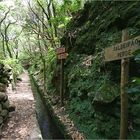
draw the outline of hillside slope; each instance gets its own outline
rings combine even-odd
[[[73,18],[69,24],[66,32],[64,36],[61,40],[61,42],[66,48],[69,55],[65,63],[66,87],[66,98],[68,101],[67,108],[70,115],[77,125],[87,138],[119,138],[120,112],[120,91],[119,87],[120,79],[120,61],[116,61],[107,63],[104,63],[101,54],[104,48],[108,47],[117,43],[121,42],[121,34],[123,29],[127,29],[130,33],[131,37],[136,37],[134,36],[140,35],[140,8],[140,1],[97,1],[87,2],[84,7],[84,9],[78,12]],[[129,129],[128,127],[129,134],[129,138],[140,138],[139,131],[140,124],[139,113],[140,109],[140,104],[137,100],[140,98],[140,94],[134,95],[129,94]],[[139,65],[135,63],[132,58],[130,66],[130,79],[134,76],[138,76],[140,73],[138,70],[139,69]],[[91,66],[85,63],[91,60]],[[58,70],[54,75],[59,77]],[[59,89],[53,84],[54,88]]]

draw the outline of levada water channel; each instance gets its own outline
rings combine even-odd
[[[30,76],[32,85],[32,88],[36,102],[35,104],[36,106],[36,110],[37,118],[41,132],[43,139],[64,139],[64,137],[57,126],[56,125],[51,117],[51,116],[47,110],[46,107],[43,102],[41,97],[40,92],[38,88],[38,84],[37,86],[32,76]]]

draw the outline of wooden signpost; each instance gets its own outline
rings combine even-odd
[[[62,59],[60,60],[65,59],[66,59],[68,55],[67,53],[63,53],[65,54],[60,54],[58,55],[58,59]]]
[[[134,52],[138,49],[140,49],[140,36],[137,37],[129,40],[127,40],[128,38],[125,40],[126,39],[122,39],[123,42],[114,46],[110,47],[105,49],[105,61],[110,61],[117,60],[125,58],[127,58],[131,57],[133,52]],[[126,32],[125,35],[122,36],[126,36]]]
[[[66,53],[66,49],[63,47],[58,48],[56,49],[57,57],[61,62],[60,71],[60,100],[62,107],[64,103],[64,60],[67,58],[68,54]]]
[[[61,54],[66,52],[66,49],[63,47],[59,47],[61,48],[57,48],[56,51],[57,54]]]
[[[129,39],[129,35],[127,31],[125,29],[122,33],[122,43],[116,45],[105,49],[104,55],[105,57],[105,61],[110,61],[117,60],[121,59],[121,83],[120,87],[121,91],[121,113],[120,130],[120,139],[125,139],[127,138],[128,122],[128,96],[125,90],[125,87],[128,82],[129,74],[129,56],[130,58],[133,54],[132,53],[139,49],[140,49],[140,36],[137,37],[132,39],[128,40]]]

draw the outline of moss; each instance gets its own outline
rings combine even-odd
[[[110,32],[111,32],[115,29],[114,33],[120,31],[125,28],[139,26],[140,17],[139,12],[140,1],[118,1],[120,2],[112,1],[107,2],[99,1],[94,1],[86,4],[83,11],[80,11],[73,19],[67,28],[67,31],[65,35],[62,39],[62,44],[63,44],[69,49],[67,50],[71,50],[71,48],[75,48],[72,50],[81,53],[90,54],[95,52],[96,44],[98,44],[102,38],[100,35],[104,32],[106,35]],[[103,48],[107,47],[100,44],[101,47]],[[73,32],[74,34],[75,32],[74,37],[73,36]],[[69,44],[72,42],[72,45]]]
[[[123,29],[127,29],[130,33],[131,37],[134,37],[140,35],[140,15],[139,13],[140,1],[90,1],[85,4],[84,9],[80,11],[76,14],[68,25],[67,30],[64,36],[61,40],[61,43],[67,48],[69,55],[65,65],[66,74],[68,78],[67,87],[67,91],[66,91],[69,96],[69,112],[73,120],[75,120],[76,125],[83,131],[87,138],[118,138],[119,136],[120,107],[119,90],[120,76],[120,61],[109,62],[109,63],[103,65],[101,60],[98,61],[98,54],[106,48],[121,42],[121,35]],[[131,116],[135,116],[136,120],[134,126],[137,131],[139,124],[138,113],[137,115],[139,105],[138,100],[138,95],[136,95],[137,101],[129,104],[131,105],[129,112]],[[134,76],[138,76],[139,74],[138,70],[134,71],[134,67],[138,69],[137,64],[131,59],[130,68],[130,78]],[[82,64],[86,55],[92,55],[94,58],[90,67],[86,68]],[[86,102],[94,107],[90,111],[94,111],[93,115],[90,116],[90,112],[88,115],[82,112],[82,106],[86,105]],[[130,131],[128,138],[139,138],[138,133]],[[91,129],[87,129],[87,123],[91,121],[95,125],[90,125]],[[81,121],[82,117],[88,122]],[[107,74],[110,77],[105,78]],[[91,109],[87,107],[87,111]],[[130,97],[131,101],[134,98]],[[78,117],[76,116],[78,111]]]

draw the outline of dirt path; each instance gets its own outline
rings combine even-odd
[[[7,92],[10,102],[16,106],[16,111],[10,113],[10,118],[9,118],[7,123],[4,127],[2,133],[2,140],[12,140],[10,139],[19,140],[26,140],[38,138],[39,139],[40,135],[39,137],[40,132],[38,128],[35,111],[35,103],[33,95],[31,89],[27,72],[26,72],[21,75],[21,77],[22,81],[17,84],[17,87],[15,92],[12,91],[10,87],[8,90],[8,94]]]

